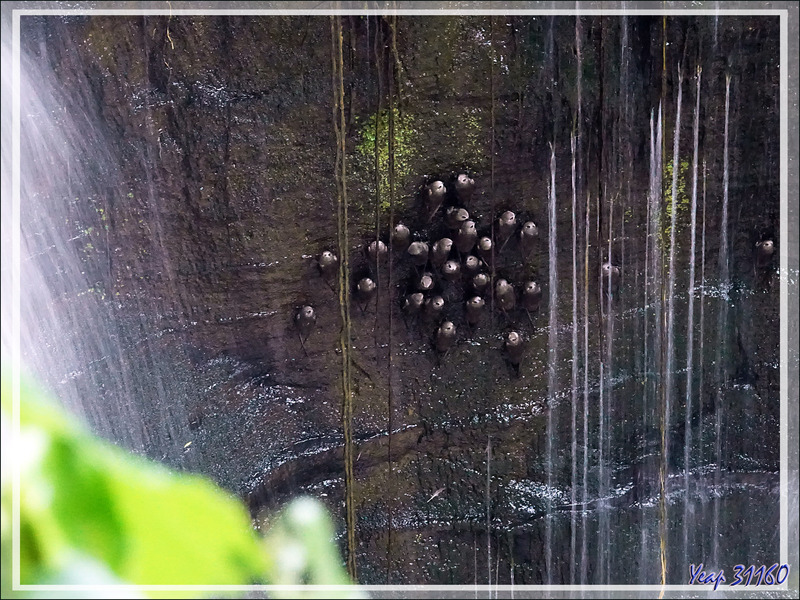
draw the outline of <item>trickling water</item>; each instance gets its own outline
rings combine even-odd
[[[704,160],[703,169],[702,227],[701,240],[701,288],[703,292],[700,298],[699,333],[699,367],[698,398],[702,400],[705,396],[705,370],[704,366],[705,318],[706,260],[706,164]],[[699,465],[705,464],[705,458],[703,454],[703,444],[699,443],[696,460]],[[703,419],[699,417],[697,428],[698,429],[696,438],[702,442],[704,433],[703,424]],[[703,513],[702,517],[705,517],[705,502],[701,506]],[[698,409],[702,415],[702,401]]]
[[[577,526],[575,508],[577,497],[577,442],[576,419],[578,396],[578,366],[579,362],[577,289],[578,285],[577,254],[577,193],[579,173],[577,167],[577,162],[581,156],[582,104],[582,77],[583,73],[581,16],[575,16],[576,91],[576,113],[571,140],[572,162],[572,233],[573,267],[572,271],[573,297],[572,380],[572,517],[571,558],[570,582],[575,584],[575,558],[577,550]],[[588,362],[584,356],[583,433],[583,469],[581,487],[582,492],[581,553],[581,564],[580,583],[586,582],[586,557],[587,547],[586,512],[588,472]],[[588,354],[588,296],[584,295],[584,327],[585,350]],[[589,201],[587,196],[586,206],[587,220],[585,232],[587,241],[586,250],[588,259],[588,211]],[[584,285],[584,294],[588,291]]]
[[[613,467],[611,459],[611,447],[613,440],[610,423],[612,419],[613,399],[613,387],[612,380],[613,374],[615,309],[612,291],[612,277],[608,276],[605,293],[607,299],[604,359],[600,363],[601,368],[600,435],[601,446],[605,451],[605,455],[600,451],[601,482],[600,489],[602,498],[608,497],[611,487],[611,471]],[[601,564],[604,568],[605,575],[604,582],[608,584],[610,572],[610,533],[609,511],[604,509],[601,513],[601,542],[599,546],[604,552]],[[613,197],[609,199],[607,252],[608,262],[612,261],[612,250],[614,202]],[[605,387],[605,393],[601,392]]]
[[[61,402],[91,425],[95,431],[138,453],[159,453],[156,457],[171,463],[191,464],[192,457],[183,458],[182,446],[189,437],[184,405],[187,377],[186,358],[180,347],[165,355],[159,347],[160,330],[157,323],[160,298],[135,297],[128,300],[141,317],[132,325],[122,315],[121,304],[113,300],[107,278],[120,249],[108,246],[109,205],[104,186],[122,186],[119,168],[110,158],[109,143],[84,112],[74,109],[68,90],[53,85],[48,71],[20,52],[20,87],[12,92],[4,80],[4,93],[19,93],[20,111],[20,219],[20,356],[26,368],[37,375],[45,387],[57,390]],[[161,256],[160,220],[151,211],[149,220],[154,230],[147,252]],[[97,392],[112,383],[121,392],[119,401],[105,404],[97,400]],[[140,154],[133,159],[145,175],[148,195],[152,193],[153,182],[147,154]],[[4,184],[11,179],[4,126]],[[169,281],[168,261],[155,262],[155,270]],[[94,157],[92,164],[77,158],[88,154]],[[4,186],[3,203],[10,202],[10,193]],[[4,326],[4,353],[14,342],[6,339]],[[11,65],[3,65],[4,78],[11,72]],[[177,445],[171,440],[181,440],[179,449],[164,450]],[[4,58],[8,38],[3,32]],[[173,287],[169,297],[178,297]],[[171,367],[165,360],[168,355],[173,362]]]
[[[608,490],[606,486],[606,471],[607,467],[605,457],[607,444],[606,442],[605,405],[604,392],[606,388],[606,369],[602,359],[599,363],[599,394],[598,403],[599,407],[598,416],[598,473],[599,519],[596,565],[598,565],[598,573],[597,578],[600,584],[605,583],[605,571],[607,546],[606,541],[608,525]]]
[[[667,302],[667,337],[666,360],[664,375],[662,419],[661,428],[662,457],[661,468],[661,525],[660,529],[661,541],[662,565],[668,564],[668,553],[670,549],[667,542],[668,503],[666,496],[666,482],[668,475],[670,453],[669,442],[669,433],[671,429],[671,415],[673,399],[674,339],[675,259],[675,248],[677,217],[678,176],[680,169],[679,155],[682,99],[682,75],[680,62],[678,68],[678,84],[676,116],[673,138],[672,179],[671,187],[669,252]]]
[[[558,342],[557,297],[556,190],[556,172],[555,149],[551,144],[548,216],[549,229],[548,244],[549,292],[548,349],[548,388],[547,429],[547,484],[548,494],[547,499],[546,544],[546,560],[548,584],[552,583],[552,552],[553,490],[553,445],[555,433],[554,424],[554,414],[556,406],[557,378],[557,346]]]
[[[687,328],[687,342],[685,411],[684,470],[684,505],[683,528],[683,548],[684,556],[688,556],[690,547],[690,532],[693,528],[692,516],[690,509],[690,484],[692,437],[692,402],[694,355],[694,311],[695,289],[695,268],[697,213],[698,157],[701,72],[699,65],[696,71],[696,97],[693,134],[693,147],[690,238]]]
[[[590,215],[590,199],[587,191],[585,207],[584,242],[583,305],[583,345],[584,349],[583,360],[583,461],[582,484],[582,506],[587,505],[589,495],[588,486],[589,460],[589,314],[588,310],[589,296],[589,237]],[[588,563],[587,550],[588,537],[587,524],[587,512],[584,508],[582,512],[581,573],[581,584],[586,584]]]
[[[658,372],[658,355],[657,350],[660,346],[660,322],[661,318],[660,295],[657,288],[658,274],[660,270],[659,227],[661,213],[662,159],[662,107],[660,102],[656,119],[651,113],[650,126],[650,173],[648,193],[646,251],[643,317],[644,324],[643,355],[642,434],[642,456],[648,456],[652,451],[649,446],[650,432],[653,427],[658,384],[653,375]],[[641,573],[642,577],[651,572],[652,547],[650,525],[646,517],[642,514],[641,525]],[[648,478],[651,474],[644,467],[641,478]],[[652,320],[648,318],[652,311]]]
[[[546,468],[546,481],[547,493],[545,523],[545,559],[546,581],[549,586],[553,581],[552,549],[553,533],[553,490],[554,437],[556,433],[554,429],[555,391],[556,348],[557,336],[556,326],[557,304],[555,269],[556,230],[555,217],[555,139],[556,131],[554,122],[552,142],[550,142],[550,179],[548,185],[548,228],[549,306],[550,316],[548,322],[548,353],[547,368],[548,374],[547,401],[546,450],[547,461]],[[548,71],[551,76],[551,81],[547,84],[552,86],[552,77],[556,73],[553,58],[555,18],[550,17],[547,38],[548,60]]]
[[[571,374],[571,502],[572,508],[571,513],[570,562],[570,583],[575,584],[575,564],[577,525],[577,475],[577,408],[578,346],[578,301],[577,286],[578,282],[577,263],[577,229],[576,222],[577,216],[575,148],[576,142],[574,133],[571,137],[572,169],[571,183],[572,187],[572,352],[571,359],[572,363]]]
[[[485,501],[487,540],[487,565],[488,585],[491,586],[492,578],[491,549],[491,495],[490,491],[491,485],[491,437],[487,438],[486,453],[486,461],[487,467]]]
[[[715,366],[716,379],[715,410],[715,464],[714,483],[716,487],[720,485],[723,456],[723,431],[725,414],[723,396],[727,386],[727,373],[721,364],[727,350],[727,336],[729,297],[730,291],[728,222],[729,218],[729,137],[730,75],[726,75],[725,84],[725,105],[723,159],[723,191],[720,233],[719,265],[721,293],[717,337],[717,348]],[[719,566],[719,535],[720,501],[719,496],[715,494],[713,506],[712,559],[715,568]]]

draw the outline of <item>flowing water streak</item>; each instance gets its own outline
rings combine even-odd
[[[557,379],[556,381],[557,341],[557,270],[556,229],[556,195],[555,186],[556,164],[554,147],[551,143],[549,199],[549,294],[548,355],[547,458],[547,491],[546,537],[545,541],[546,551],[547,584],[552,584],[552,557],[553,461],[554,414]]]
[[[582,114],[582,68],[580,15],[575,16],[576,82],[576,102],[577,106],[571,139],[572,167],[572,260],[573,314],[572,341],[572,377],[571,382],[572,394],[571,398],[572,402],[572,460],[571,501],[572,505],[571,522],[571,538],[570,583],[575,584],[577,529],[577,515],[575,509],[577,502],[577,401],[577,385],[579,352],[578,345],[577,242],[577,156],[580,152],[580,133]]]
[[[491,479],[491,437],[489,436],[487,440],[486,453],[487,468],[486,491],[485,499],[486,509],[487,548],[488,560],[488,578],[491,598],[491,524],[490,503],[491,497],[490,493]]]
[[[577,206],[576,195],[576,174],[575,151],[576,140],[574,133],[571,137],[572,165],[572,312],[572,360],[571,383],[571,498],[571,530],[570,547],[571,551],[570,572],[570,584],[575,584],[576,525],[577,483],[577,389],[578,363],[578,317],[577,274],[577,242],[576,219]]]
[[[601,385],[605,387],[605,410],[601,402],[601,408],[604,414],[601,420],[601,436],[605,438],[604,446],[607,457],[601,456],[601,466],[608,464],[608,468],[603,467],[604,474],[602,484],[604,496],[608,497],[610,488],[611,442],[611,429],[609,423],[611,422],[612,400],[613,341],[614,331],[614,312],[611,277],[609,277],[607,291],[608,302],[607,307],[605,340],[606,344],[604,366],[605,379],[601,379]],[[611,557],[610,546],[610,535],[609,512],[605,509],[601,522],[602,544],[604,555],[606,579],[605,583],[608,583]],[[612,197],[609,204],[608,245],[608,259],[611,263],[613,228],[613,213],[614,201]]]
[[[598,522],[596,567],[598,572],[597,583],[602,584],[606,583],[604,575],[605,558],[604,553],[608,551],[604,544],[608,519],[607,492],[604,485],[605,481],[605,446],[604,421],[605,413],[604,409],[605,371],[604,361],[599,360],[599,403],[598,426]]]
[[[705,336],[705,322],[706,264],[706,184],[707,178],[706,165],[704,159],[703,170],[703,207],[701,245],[701,285],[699,327],[700,338],[699,343],[699,367],[698,396],[700,400],[698,408],[699,412],[697,438],[698,442],[697,449],[696,464],[703,466],[705,460],[703,454],[704,444],[702,443],[703,437],[703,401],[705,390],[704,346]],[[705,522],[706,497],[704,493],[701,507],[702,511],[701,522]]]
[[[697,213],[698,154],[700,99],[701,69],[698,65],[696,72],[696,101],[694,118],[693,141],[693,172],[691,202],[690,262],[688,292],[687,343],[685,414],[684,467],[684,504],[683,531],[684,557],[689,557],[689,532],[692,527],[690,521],[690,492],[689,488],[690,458],[692,442],[692,432],[691,427],[692,405],[694,322],[695,267]]]
[[[670,217],[670,226],[667,301],[666,319],[667,323],[667,337],[666,360],[664,367],[663,399],[661,429],[661,470],[660,474],[661,532],[661,552],[662,570],[668,562],[667,527],[668,513],[667,492],[666,487],[668,474],[669,454],[669,437],[671,414],[673,400],[674,358],[674,294],[676,274],[675,269],[675,243],[677,218],[677,197],[678,175],[680,170],[679,159],[682,95],[682,81],[681,64],[678,63],[678,85],[675,128],[673,134],[673,148]]]
[[[581,576],[581,585],[587,585],[587,519],[588,483],[589,432],[588,428],[589,412],[589,334],[588,301],[589,261],[589,235],[590,213],[590,198],[587,191],[585,210],[584,239],[583,321],[583,342],[584,346],[583,365],[583,460],[582,487],[582,509]]]
[[[657,356],[654,350],[660,345],[660,306],[656,286],[659,258],[657,234],[660,220],[660,212],[662,169],[662,107],[659,102],[657,120],[651,113],[650,130],[650,174],[647,214],[646,256],[644,290],[643,331],[643,392],[642,415],[642,444],[641,455],[646,459],[649,455],[649,438],[653,419],[648,418],[653,409],[650,400],[656,396],[657,384],[654,376],[657,366]],[[645,581],[651,578],[649,570],[651,548],[649,531],[650,523],[643,512],[641,516],[641,545],[640,580]],[[649,480],[647,469],[644,465],[637,484],[641,485]],[[652,307],[653,316],[651,333],[649,315]]]
[[[727,375],[721,365],[726,353],[727,343],[726,329],[728,320],[729,294],[729,245],[728,236],[729,216],[728,212],[729,188],[729,135],[730,75],[726,75],[725,115],[724,120],[723,175],[723,200],[720,233],[721,238],[719,255],[721,298],[721,304],[718,323],[718,335],[716,355],[715,436],[715,463],[714,488],[716,492],[714,496],[713,541],[712,563],[716,568],[719,564],[719,545],[718,540],[719,518],[719,490],[721,475],[723,421],[724,417],[723,392],[727,386]]]
[[[389,302],[388,326],[389,330],[388,369],[387,386],[388,390],[387,449],[387,461],[390,477],[389,497],[387,501],[388,512],[387,527],[387,584],[391,583],[392,548],[393,510],[396,493],[393,486],[394,479],[393,474],[394,470],[392,452],[393,410],[393,352],[394,304]],[[390,22],[393,61],[389,61],[389,72],[387,93],[389,100],[389,137],[388,141],[389,161],[389,232],[394,231],[394,224],[395,218],[394,211],[396,184],[395,138],[396,134],[395,119],[396,96],[394,87],[395,75],[395,66],[399,62],[396,41],[396,15],[392,15]],[[388,288],[393,290],[393,269],[394,251],[390,235],[389,244],[389,255]],[[381,93],[379,87],[379,99]]]
[[[619,235],[619,256],[620,278],[618,290],[627,288],[629,253],[627,225],[632,216],[631,201],[631,191],[634,165],[631,128],[631,107],[630,42],[628,16],[624,14],[621,18],[622,26],[622,34],[620,56],[620,74],[619,93],[622,98],[621,116],[618,120],[618,138],[623,147],[618,153],[621,173],[624,173],[624,180],[620,180]],[[634,372],[638,370],[638,355],[633,344],[626,343],[631,339],[639,339],[639,319],[621,320],[619,339],[625,341],[622,350],[625,354],[622,361],[633,366]],[[638,414],[638,398],[636,394],[631,394],[627,401],[618,403],[620,411],[615,420],[621,424],[620,434],[623,439],[629,439],[635,431],[634,415]],[[633,289],[638,289],[639,268],[632,269]],[[618,301],[624,297],[629,298],[629,293],[620,294]]]
[[[377,77],[377,108],[375,120],[373,156],[374,182],[375,188],[374,211],[374,240],[376,247],[374,262],[371,266],[374,270],[374,279],[376,286],[375,300],[376,308],[373,328],[374,344],[378,348],[381,331],[379,325],[380,313],[379,309],[381,296],[380,263],[381,257],[377,249],[377,245],[380,241],[381,193],[381,179],[383,175],[380,168],[380,150],[382,133],[380,127],[382,107],[382,96],[383,90],[381,73],[383,67],[378,47],[384,44],[378,44],[379,35],[375,35],[375,57]],[[388,115],[388,119],[392,119],[391,106]],[[389,425],[388,430],[390,437],[392,429]],[[387,143],[391,146],[391,139]],[[380,32],[380,26],[376,30]]]
[[[18,340],[20,357],[28,370],[95,432],[127,448],[174,465],[195,468],[195,454],[187,453],[174,441],[190,439],[185,407],[193,396],[179,367],[189,362],[181,345],[176,343],[172,365],[165,366],[158,343],[150,343],[165,333],[154,314],[174,319],[174,338],[182,338],[183,313],[174,310],[175,303],[160,296],[137,295],[127,303],[144,317],[134,325],[120,319],[121,304],[111,301],[108,285],[114,275],[113,240],[105,224],[111,201],[106,191],[130,185],[149,212],[151,231],[147,255],[157,262],[170,299],[175,299],[175,264],[165,244],[165,222],[158,203],[161,180],[151,167],[157,158],[155,149],[142,146],[133,156],[143,176],[135,182],[124,181],[112,145],[90,111],[68,109],[76,98],[73,93],[90,95],[85,72],[76,74],[74,91],[57,85],[51,60],[29,56],[24,47],[17,47],[16,82],[9,81],[13,67],[5,61],[11,51],[5,29],[3,33],[3,98],[16,94],[23,110],[17,117],[18,165],[13,175],[6,159],[12,123],[3,122],[3,199],[5,207],[12,178],[20,178],[16,185],[20,207],[15,228],[3,213],[3,258],[16,251],[20,278],[18,316],[7,329],[7,312],[2,313],[4,353],[9,340]],[[17,285],[3,262],[3,291]],[[126,355],[135,343],[135,357]]]
[[[642,366],[640,374],[642,387],[642,395],[641,448],[638,452],[640,456],[646,456],[647,446],[647,411],[649,386],[648,381],[648,350],[649,278],[651,228],[652,195],[655,155],[655,128],[654,115],[651,110],[650,121],[650,168],[649,173],[650,185],[647,205],[645,245],[645,259],[643,285],[642,316],[643,323],[642,348]],[[640,516],[640,548],[640,569],[639,580],[644,581],[647,576],[646,553],[648,546],[647,521],[643,512]]]
[[[491,106],[491,171],[492,217],[492,228],[491,235],[492,245],[491,250],[492,272],[492,285],[494,285],[495,277],[495,251],[496,243],[495,239],[494,222],[495,209],[494,205],[495,191],[495,163],[496,141],[495,121],[496,115],[495,80],[494,69],[496,58],[494,44],[494,18],[490,16],[490,84]],[[486,497],[487,561],[488,583],[491,590],[492,578],[491,549],[490,494],[490,484],[491,437],[487,441],[487,476]],[[492,304],[492,314],[494,308]]]

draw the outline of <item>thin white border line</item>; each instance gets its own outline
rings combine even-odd
[[[11,250],[12,254],[11,275],[12,299],[11,317],[12,337],[12,448],[18,448],[20,437],[20,394],[21,338],[20,305],[21,299],[20,276],[21,231],[20,210],[20,164],[21,150],[20,135],[21,71],[20,48],[20,16],[13,13],[12,30],[12,165]],[[20,585],[20,495],[21,483],[20,479],[21,467],[18,460],[13,460],[12,472],[12,589],[17,589]]]
[[[25,15],[58,16],[81,15],[97,16],[188,15],[266,15],[381,15],[385,14],[414,15],[511,15],[571,16],[679,15],[718,16],[752,15],[780,17],[780,197],[781,237],[780,320],[785,323],[788,311],[788,160],[787,153],[788,105],[788,9],[709,9],[551,10],[417,10],[407,9],[385,10],[234,10],[161,10],[109,9],[87,10],[12,9],[12,170],[11,241],[12,245],[12,446],[20,436],[20,251],[20,96],[20,16]],[[20,472],[18,463],[14,462],[12,470],[12,591],[139,590],[282,591],[362,590],[498,591],[700,591],[707,585],[516,585],[342,585],[338,586],[312,585],[291,586],[277,585],[20,585],[20,512]],[[783,527],[788,520],[788,372],[782,367],[780,377],[780,564],[788,564],[788,530]],[[788,364],[788,330],[781,326],[780,357],[782,366]],[[744,586],[733,590],[764,591],[788,589],[788,579],[780,586],[766,586],[759,590]],[[731,590],[730,585],[720,585],[719,590]]]
[[[789,68],[788,51],[788,10],[780,16],[780,201],[780,250],[779,254],[780,282],[780,322],[785,325],[788,321],[789,236],[788,231],[788,73]],[[789,400],[788,387],[788,326],[780,326],[780,335],[780,405],[779,429],[780,433],[780,530],[779,555],[781,564],[787,564],[789,559],[788,550],[789,543],[788,516],[788,407]]]
[[[714,584],[663,585],[658,584],[636,585],[616,585],[608,584],[586,585],[493,585],[482,584],[478,585],[435,585],[413,584],[396,586],[392,585],[310,585],[172,585],[168,584],[138,585],[126,584],[112,585],[92,584],[88,585],[66,584],[64,585],[22,585],[17,589],[21,591],[63,591],[96,590],[132,591],[137,590],[153,591],[164,590],[253,591],[347,591],[351,590],[376,591],[400,590],[415,591],[458,591],[462,590],[523,592],[528,591],[659,591],[692,591],[713,590]],[[718,592],[743,590],[769,592],[787,589],[788,576],[781,585],[744,585],[732,587],[726,583],[718,586]]]
[[[579,15],[584,16],[664,15],[709,16],[770,16],[785,13],[788,9],[689,9],[685,10],[661,8],[655,9],[492,9],[331,9],[200,9],[175,9],[171,11],[163,9],[107,9],[99,8],[90,12],[91,16],[117,16],[121,15],[138,16],[160,15],[164,16],[197,15],[219,16],[274,15],[322,16],[333,15],[392,15],[413,16],[464,15],[474,16],[483,15],[500,15],[565,16]],[[26,15],[51,15],[55,16],[86,15],[86,9],[14,9],[14,12]]]

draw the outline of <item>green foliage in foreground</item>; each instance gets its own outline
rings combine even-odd
[[[333,528],[324,507],[311,498],[295,501],[277,518],[263,540],[254,533],[245,506],[204,478],[173,472],[163,466],[132,455],[90,434],[23,379],[20,394],[20,436],[12,446],[11,417],[11,375],[4,370],[2,383],[2,597],[11,595],[12,517],[12,474],[15,462],[20,470],[20,584],[246,585],[255,583],[340,585],[350,583],[332,540]],[[157,591],[143,591],[150,596],[164,594]]]

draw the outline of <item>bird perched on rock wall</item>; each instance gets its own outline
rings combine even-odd
[[[765,239],[756,243],[755,252],[756,261],[755,259],[756,268],[765,268],[770,265],[774,255],[775,249],[775,245],[773,239]]]
[[[295,315],[294,320],[296,326],[299,334],[301,345],[306,356],[305,342],[308,338],[314,327],[316,322],[316,314],[314,308],[308,304],[299,309]]]
[[[374,240],[367,246],[367,254],[371,264],[375,264],[377,260],[383,261],[386,257],[388,253],[388,249],[384,242],[380,240]]]
[[[519,374],[520,365],[524,352],[524,347],[523,340],[520,334],[515,331],[510,331],[505,338],[504,346],[508,359],[508,361],[518,376]]]
[[[478,238],[478,235],[475,222],[471,220],[466,220],[461,224],[457,233],[455,243],[459,252],[463,254],[469,253],[475,245]]]
[[[523,260],[527,260],[531,255],[535,247],[536,241],[538,237],[538,229],[534,222],[528,221],[523,224],[519,234],[520,244],[520,250]]]
[[[451,282],[456,280],[459,278],[461,269],[459,261],[449,260],[446,261],[441,270],[443,278],[447,281]]]
[[[472,286],[476,293],[480,294],[484,293],[489,284],[490,278],[487,273],[479,273],[472,277]]]
[[[480,268],[480,260],[476,256],[472,255],[468,255],[464,260],[464,269],[467,274],[474,275]]]
[[[437,295],[430,298],[426,299],[423,308],[425,317],[429,320],[434,320],[440,316],[443,313],[445,302],[442,297]]]
[[[542,294],[542,290],[539,284],[534,281],[529,281],[524,286],[522,294],[522,305],[525,310],[530,312],[534,312],[539,310]]]
[[[405,251],[409,246],[411,238],[411,233],[408,227],[402,223],[398,223],[394,228],[391,236],[392,246],[395,251]]]
[[[491,267],[492,263],[492,251],[493,245],[492,240],[488,237],[484,236],[478,241],[477,248],[477,252],[480,257],[484,262],[486,264]]]
[[[453,245],[452,239],[446,237],[438,240],[433,245],[430,257],[431,262],[434,267],[439,268],[443,265],[448,258]]]
[[[608,293],[610,289],[612,299],[618,290],[620,278],[620,271],[619,267],[615,266],[610,262],[605,262],[601,267],[601,293],[603,294],[607,301],[610,300]]]
[[[424,301],[424,295],[420,292],[415,292],[406,297],[404,303],[403,308],[406,313],[410,315],[417,314],[422,308]]]
[[[407,251],[414,265],[418,267],[424,266],[427,263],[429,254],[429,247],[427,242],[417,241],[410,244]]]
[[[419,291],[426,292],[432,290],[435,284],[435,281],[432,273],[428,272],[424,272],[417,281],[417,288]]]
[[[478,323],[485,308],[485,300],[480,296],[474,296],[467,300],[465,306],[466,320],[469,325],[473,326]]]
[[[510,211],[504,211],[497,220],[497,235],[498,243],[501,244],[501,251],[516,229],[516,216],[514,212]]]
[[[461,173],[456,177],[454,184],[455,190],[458,197],[462,202],[466,202],[470,200],[474,192],[475,186],[474,178],[469,177],[469,175],[465,173]]]
[[[441,205],[445,197],[447,189],[443,182],[437,179],[425,187],[427,220],[430,221],[436,213]]]
[[[501,310],[506,311],[513,309],[516,303],[516,298],[513,286],[504,279],[499,279],[495,285],[495,301]]]
[[[320,254],[318,260],[318,264],[320,273],[324,280],[330,285],[335,279],[338,274],[339,261],[337,255],[327,249]]]
[[[376,293],[377,287],[374,281],[368,277],[364,277],[358,282],[356,290],[357,299],[361,305],[362,312],[364,312],[368,304]]]
[[[452,230],[459,230],[463,223],[469,220],[469,214],[466,209],[453,206],[451,206],[446,209],[445,216],[445,222],[448,228]]]
[[[436,339],[436,348],[439,353],[444,353],[451,347],[455,339],[456,333],[455,325],[449,321],[444,321],[437,330]]]

